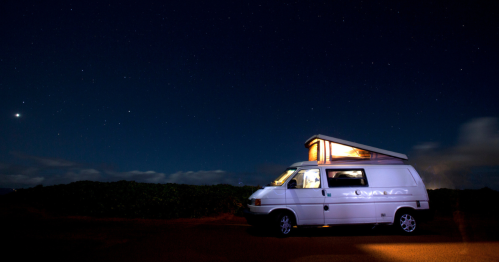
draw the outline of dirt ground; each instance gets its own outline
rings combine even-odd
[[[52,261],[332,261],[336,260],[349,261],[459,261],[499,261],[499,244],[498,229],[494,220],[487,221],[458,214],[448,218],[438,218],[421,226],[421,233],[416,236],[401,236],[388,227],[354,226],[297,229],[294,235],[283,239],[274,237],[269,231],[248,226],[244,218],[226,215],[210,218],[165,220],[74,217],[55,217],[29,207],[11,206],[0,206],[0,221],[2,228],[2,257],[11,257],[21,261],[48,259]]]

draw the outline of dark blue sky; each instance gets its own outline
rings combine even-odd
[[[499,5],[491,1],[419,1],[415,2],[305,1],[181,1],[177,3],[137,2],[110,3],[98,1],[67,1],[44,3],[37,1],[5,1],[0,4],[0,176],[0,186],[29,186],[27,180],[43,176],[45,182],[52,172],[64,176],[71,172],[77,177],[84,170],[94,170],[101,175],[107,172],[152,171],[168,175],[178,172],[222,170],[243,178],[306,159],[308,154],[302,143],[311,136],[319,133],[410,155],[415,146],[428,142],[449,148],[458,143],[459,129],[472,119],[498,117]]]

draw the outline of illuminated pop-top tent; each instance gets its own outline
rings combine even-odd
[[[408,160],[408,157],[404,154],[394,152],[348,141],[336,138],[318,134],[311,137],[305,143],[305,147],[309,149],[309,161],[316,161],[320,164],[338,164],[343,162],[362,161],[362,164],[404,164],[402,160]]]

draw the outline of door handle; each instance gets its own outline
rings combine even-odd
[[[361,191],[359,190],[357,190],[354,192],[358,195],[362,194],[361,193]]]
[[[325,189],[322,189],[322,195],[325,196]]]

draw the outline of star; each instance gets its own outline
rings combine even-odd
[[[21,115],[18,113],[16,113],[15,116],[17,118],[19,118]]]

